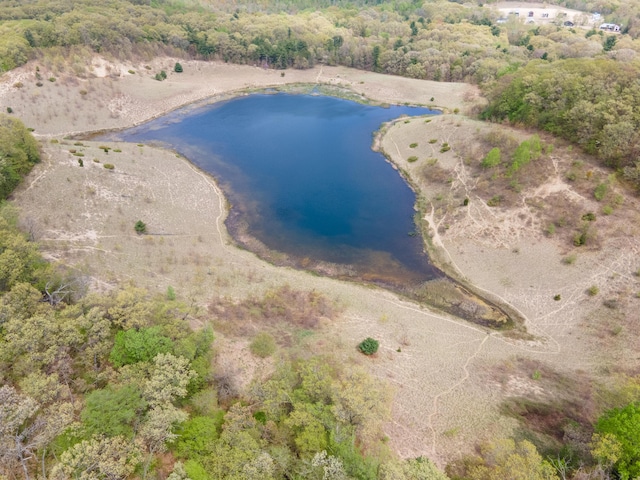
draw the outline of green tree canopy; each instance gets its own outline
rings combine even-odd
[[[592,452],[596,458],[608,464],[612,465],[621,480],[634,479],[640,477],[640,401],[629,404],[622,408],[616,408],[609,410],[602,415],[596,424]]]

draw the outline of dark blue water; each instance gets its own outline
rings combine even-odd
[[[415,195],[382,155],[371,150],[372,134],[382,123],[403,115],[436,114],[428,109],[397,106],[386,108],[364,105],[333,97],[305,95],[263,94],[248,96],[185,111],[179,111],[117,135],[124,140],[139,143],[160,141],[184,155],[199,167],[215,176],[230,201],[231,209],[227,224],[232,235],[244,246],[261,245],[259,253],[267,257],[340,276],[353,275],[369,280],[395,284],[425,280],[439,275],[429,264],[413,220]],[[265,251],[279,252],[286,255],[268,255]]]

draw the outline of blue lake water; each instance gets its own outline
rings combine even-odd
[[[196,165],[214,176],[232,205],[226,226],[238,242],[270,260],[340,276],[353,276],[370,281],[400,285],[430,279],[442,275],[429,264],[414,222],[415,194],[382,155],[371,150],[373,133],[385,122],[404,115],[412,116],[438,113],[427,109],[398,106],[387,108],[365,105],[342,99],[317,95],[255,94],[200,107],[177,111],[132,129],[116,134],[118,139],[139,143],[161,142],[187,157]]]

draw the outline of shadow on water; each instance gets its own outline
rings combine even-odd
[[[198,108],[190,107],[108,137],[131,142],[160,142],[172,148],[215,177],[231,205],[226,225],[236,243],[274,264],[289,266],[336,278],[378,285],[482,325],[501,328],[512,326],[512,321],[499,307],[479,297],[452,280],[431,264],[425,252],[420,225],[414,224],[416,195],[381,154],[371,150],[372,135],[383,123],[402,116],[434,115],[440,112],[405,106],[378,107],[321,95],[262,94],[247,96]]]

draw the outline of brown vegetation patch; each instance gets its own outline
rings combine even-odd
[[[211,301],[208,308],[215,318],[214,326],[223,332],[238,335],[246,335],[266,326],[277,327],[283,324],[302,329],[314,329],[318,327],[323,319],[334,319],[340,311],[337,305],[322,294],[316,291],[306,291],[296,290],[287,285],[269,290],[261,297],[251,296],[239,302],[226,298],[218,298]]]

